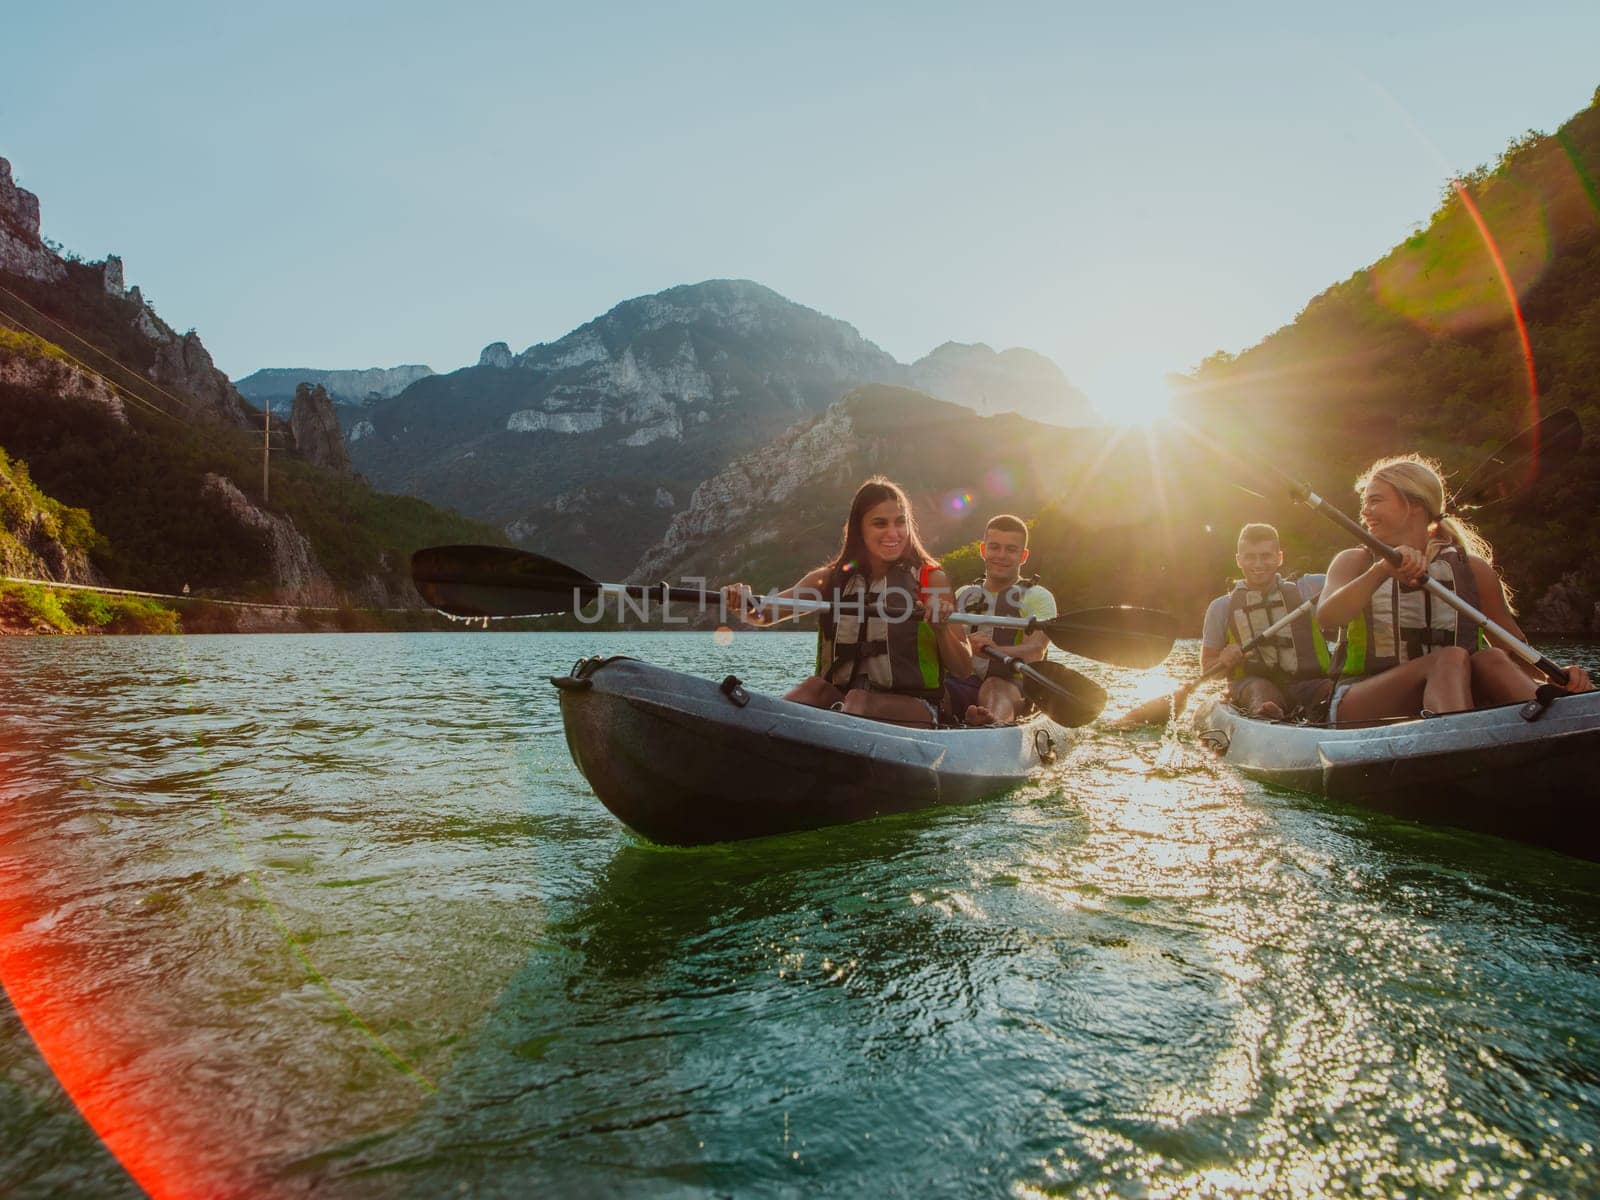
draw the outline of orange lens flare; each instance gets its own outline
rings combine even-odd
[[[1510,307],[1521,346],[1528,382],[1528,408],[1526,424],[1533,425],[1539,421],[1539,405],[1537,376],[1533,351],[1517,291],[1499,246],[1468,190],[1459,179],[1453,185],[1457,194],[1473,221],[1494,264]]]

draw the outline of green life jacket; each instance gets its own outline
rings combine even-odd
[[[843,691],[859,686],[875,691],[909,695],[935,703],[941,698],[945,671],[938,652],[937,632],[920,616],[927,590],[928,577],[938,564],[925,564],[917,574],[898,563],[890,568],[884,579],[870,586],[864,573],[836,573],[830,589],[838,613],[823,612],[819,617],[817,673]],[[881,615],[873,611],[881,601],[886,611]],[[907,615],[889,620],[902,610]]]
[[[1446,646],[1461,646],[1473,652],[1484,643],[1480,625],[1422,589],[1403,589],[1396,579],[1382,582],[1359,614],[1341,632],[1333,657],[1334,673],[1349,679],[1371,676]],[[1466,554],[1454,544],[1439,552],[1428,566],[1429,576],[1450,588],[1475,608],[1480,607],[1477,586]]]
[[[1312,616],[1308,615],[1270,637],[1260,641],[1247,653],[1243,662],[1229,676],[1235,682],[1250,676],[1265,678],[1282,687],[1287,683],[1327,677],[1330,669],[1330,654],[1326,643]],[[1243,581],[1237,582],[1228,598],[1227,642],[1239,645],[1258,635],[1304,603],[1299,590],[1276,574],[1268,587],[1260,591],[1250,590]]]
[[[1005,617],[1022,616],[1021,604],[1028,590],[1040,583],[1037,576],[1022,578],[998,594],[990,594],[983,586],[986,576],[981,576],[957,590],[955,600],[957,611]],[[1012,646],[1021,641],[1025,631],[1015,627],[1000,627],[968,626],[968,633],[987,632],[996,645]],[[974,656],[973,673],[980,678],[985,678],[990,662],[986,656]]]

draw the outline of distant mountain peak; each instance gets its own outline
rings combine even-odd
[[[300,384],[323,387],[337,404],[360,405],[392,397],[420,379],[431,376],[436,372],[425,364],[403,364],[392,367],[356,369],[286,368],[264,368],[236,381],[235,386],[241,395],[260,405],[291,400]]]
[[[997,352],[987,344],[947,341],[909,367],[911,385],[924,393],[965,405],[983,414],[1013,412],[1046,423],[1063,426],[1084,426],[1098,423],[1086,395],[1070,383],[1056,362],[1035,351],[1019,347]]]

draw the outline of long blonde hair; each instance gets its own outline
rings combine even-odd
[[[1357,496],[1364,496],[1368,484],[1375,479],[1389,484],[1403,497],[1424,507],[1429,519],[1430,542],[1453,543],[1470,555],[1478,557],[1493,565],[1493,551],[1489,543],[1471,524],[1459,517],[1445,512],[1445,492],[1441,467],[1436,461],[1417,454],[1409,454],[1381,459],[1368,468],[1355,483]],[[1437,551],[1430,549],[1429,560]]]

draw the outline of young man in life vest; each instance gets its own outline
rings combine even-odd
[[[1326,576],[1310,574],[1290,583],[1280,577],[1284,555],[1276,529],[1269,524],[1245,524],[1238,537],[1235,561],[1243,576],[1229,593],[1211,601],[1205,616],[1202,638],[1201,665],[1203,671],[1220,662],[1227,672],[1230,699],[1249,716],[1278,720],[1298,711],[1319,720],[1333,689],[1327,643],[1315,621],[1314,610],[1270,638],[1263,639],[1247,652],[1241,646],[1298,607],[1319,596]]]
[[[1011,723],[1032,709],[1014,678],[1003,677],[1007,674],[982,651],[990,645],[1001,654],[1024,662],[1038,662],[1045,657],[1050,643],[1045,632],[979,625],[968,629],[973,656],[973,674],[964,678],[946,678],[946,694],[950,711],[970,725]],[[982,578],[957,589],[954,599],[956,610],[1002,616],[1019,616],[1048,620],[1058,615],[1055,597],[1035,579],[1022,578],[1020,571],[1029,558],[1027,526],[1019,518],[1005,513],[989,520],[978,551],[986,569]]]

